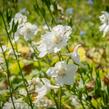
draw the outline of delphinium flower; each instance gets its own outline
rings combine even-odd
[[[72,84],[74,80],[75,74],[76,73],[78,68],[77,65],[73,64],[68,64],[64,61],[59,61],[61,62],[57,62],[54,67],[52,67],[48,69],[47,74],[52,77],[55,78],[56,82],[56,84],[61,86],[66,85],[71,85]]]
[[[48,32],[42,36],[40,43],[38,44],[41,44],[37,47],[39,51],[40,52],[39,57],[43,57],[48,53],[56,53],[60,51],[61,49],[62,48],[66,46],[67,45],[67,41],[69,40],[71,32],[72,32],[72,30],[70,26],[56,25],[58,26],[53,27],[50,32]]]
[[[102,15],[99,17],[102,24],[99,28],[101,32],[102,30],[103,33],[103,38],[109,31],[109,13],[105,11],[102,11]]]

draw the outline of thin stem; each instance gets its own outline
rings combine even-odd
[[[55,94],[55,93],[52,89],[51,91],[51,96],[53,99],[55,103],[57,109],[59,109],[58,103],[55,97],[56,97]]]
[[[41,12],[41,10],[38,4],[37,0],[36,0],[36,4],[39,9],[39,10],[47,26],[49,30],[50,31],[51,31],[46,19],[42,13]]]
[[[75,85],[73,86],[75,86],[73,91],[74,95],[76,95],[78,98],[81,104],[83,109],[86,109],[83,102],[82,103],[82,98],[80,96],[79,97],[77,93],[78,91]]]
[[[51,16],[55,24],[56,24],[55,18],[54,17],[52,13],[50,8],[49,7],[46,3],[47,2],[44,2],[46,5]],[[43,3],[43,0],[42,1]]]
[[[16,59],[20,72],[20,73],[22,77],[25,89],[26,90],[28,99],[30,103],[31,109],[33,109],[33,107],[31,99],[29,95],[28,89],[27,88],[26,81],[23,74],[22,69],[21,69],[19,61],[17,56],[12,42],[9,34],[7,28],[4,17],[1,12],[0,14],[1,16],[4,24],[7,35],[7,37],[11,45],[12,49],[14,53],[14,55]]]
[[[28,41],[31,47],[34,51],[36,59],[38,59],[38,66],[39,70],[41,70],[41,66],[38,56],[35,54],[37,54],[36,50],[32,44],[31,41],[32,40]]]
[[[94,109],[95,109],[95,108],[90,100],[89,99],[90,106]],[[84,86],[85,85],[85,81],[81,73],[80,75],[83,81]],[[85,87],[86,96],[87,95],[88,97],[88,93]]]
[[[16,109],[15,106],[13,98],[12,91],[13,88],[10,82],[10,74],[8,62],[6,58],[6,56],[2,46],[1,47],[1,43],[0,45],[3,55],[5,62],[7,70],[7,78],[9,86],[10,95],[12,103],[14,109]]]
[[[84,105],[81,99],[80,98],[80,102],[83,108],[84,109],[85,109]]]
[[[62,109],[62,101],[61,103],[62,97],[62,88],[60,86],[59,93],[59,109]]]

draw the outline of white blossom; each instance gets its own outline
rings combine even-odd
[[[81,44],[77,44],[79,45],[75,45],[77,46],[75,47],[73,52],[68,55],[71,56],[71,57],[75,64],[81,65],[80,64],[80,57],[78,53],[78,48],[81,47]]]
[[[39,101],[34,103],[35,106],[39,109],[48,109],[49,107],[53,107],[54,105],[51,100],[46,97],[42,97],[44,98]]]
[[[16,24],[18,23],[17,29],[15,33],[14,34],[14,39],[16,42],[19,38],[19,36],[24,36],[25,41],[26,40],[30,40],[33,36],[37,34],[38,30],[38,27],[34,24],[29,23],[31,22],[27,22],[27,17],[25,16],[20,12],[16,14],[14,18],[13,17],[10,23],[10,31],[12,29],[13,23],[13,21],[15,25]]]
[[[15,106],[16,109],[31,109],[29,105],[21,100],[22,99],[18,99],[18,100],[14,98],[14,102]],[[3,109],[14,109],[13,106],[11,99],[9,99],[9,101],[4,104]]]
[[[99,30],[103,32],[103,38],[109,31],[109,13],[105,11],[103,11],[101,16],[99,17],[102,24],[99,28]]]
[[[57,90],[58,86],[51,85],[49,80],[45,78],[42,78],[41,81],[38,77],[36,80],[36,87],[35,91],[38,95],[37,94],[36,101],[34,102],[39,102],[50,90],[51,89],[55,89],[56,88]],[[35,82],[35,81],[34,80],[34,82]]]
[[[20,25],[27,22],[27,17],[22,14],[23,13],[17,12],[19,13],[16,13],[14,17],[12,19],[9,25],[10,25],[10,31],[12,29],[13,23],[13,21],[15,25],[16,24],[18,23],[18,28],[19,26]]]
[[[25,23],[22,25],[21,25],[20,29],[19,27],[16,34],[24,36],[25,41],[26,40],[30,40],[33,36],[37,34],[38,30],[37,26],[34,24],[32,24],[28,22],[26,23]]]
[[[40,42],[40,45],[37,47],[40,52],[39,57],[43,57],[44,56],[48,53],[56,53],[60,51],[61,49],[62,48],[66,46],[67,45],[67,41],[68,41],[70,37],[69,37],[71,33],[72,30],[70,26],[56,25],[58,26],[56,26],[50,30],[52,31],[50,32],[48,32],[42,36],[42,38]]]
[[[74,64],[68,64],[64,61],[59,61],[61,62],[56,63],[54,67],[49,68],[47,72],[48,75],[54,77],[56,81],[57,84],[63,86],[64,84],[67,85],[71,85],[73,83],[75,74],[77,71],[78,67]]]
[[[79,109],[80,107],[80,103],[78,98],[76,97],[78,96],[73,95],[69,98],[71,99],[71,104],[76,108],[74,109]]]

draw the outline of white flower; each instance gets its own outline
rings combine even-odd
[[[78,53],[78,48],[81,47],[81,44],[77,44],[79,45],[75,45],[77,46],[75,47],[73,52],[67,55],[71,56],[71,57],[75,64],[81,65],[80,64],[80,57]]]
[[[24,36],[25,41],[26,40],[30,40],[33,36],[37,34],[38,30],[37,26],[33,24],[33,26],[31,23],[27,22],[28,23],[23,23],[25,24],[21,25],[20,29],[19,27],[16,34],[18,34]]]
[[[48,53],[56,53],[60,51],[61,49],[62,48],[66,46],[67,45],[67,41],[68,41],[70,37],[69,37],[71,33],[72,30],[70,26],[57,25],[56,27],[55,25],[55,27],[51,29],[51,32],[47,32],[46,34],[42,36],[42,38],[40,42],[40,45],[37,47],[40,52],[39,57],[43,57],[44,56]]]
[[[57,84],[62,86],[62,85],[66,84],[67,85],[71,85],[73,83],[75,74],[78,68],[75,64],[68,64],[64,61],[61,61],[57,63],[56,62],[55,66],[49,69],[48,68],[47,74],[50,76],[54,77],[56,81]]]
[[[76,97],[78,96],[73,95],[69,98],[71,99],[71,104],[77,109],[81,108],[80,107],[80,103],[78,98]]]
[[[17,12],[19,13],[16,13],[14,17],[12,19],[9,25],[10,25],[10,31],[12,29],[13,23],[13,21],[15,25],[16,24],[18,23],[18,28],[19,26],[20,25],[27,22],[27,17],[22,14],[23,13]]]
[[[41,80],[38,78],[36,79],[36,83],[37,85],[36,85],[36,89],[35,92],[37,92],[38,93],[38,96],[36,97],[36,102],[39,102],[50,91],[50,89],[55,89],[55,88],[58,88],[58,86],[54,86],[50,84],[50,81],[47,79],[46,78],[43,78]],[[42,81],[41,81],[42,80]]]
[[[15,25],[16,24],[18,23],[17,29],[15,33],[14,34],[14,39],[16,42],[19,38],[19,36],[24,36],[25,41],[26,40],[30,40],[33,36],[37,34],[38,30],[37,26],[28,22],[27,21],[27,17],[25,16],[20,12],[16,14],[14,18],[13,17],[10,23],[10,31],[12,29],[13,23],[13,21]]]
[[[74,62],[75,63],[79,65],[80,63],[80,58],[77,52],[73,52],[71,55],[72,58]]]
[[[101,32],[102,30],[103,33],[103,38],[109,31],[109,13],[105,11],[103,11],[101,16],[99,17],[102,24],[99,28]]]
[[[18,109],[31,109],[29,105],[28,104],[24,102],[20,99],[16,100],[18,99],[13,98],[14,100],[15,108]],[[3,109],[14,109],[13,106],[11,99],[9,99],[9,101],[4,104]]]
[[[34,103],[35,106],[39,109],[47,109],[54,106],[55,105],[51,102],[53,101],[49,99],[46,97],[42,97],[44,98],[39,101]]]

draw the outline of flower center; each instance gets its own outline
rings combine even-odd
[[[58,77],[59,76],[65,76],[65,68],[61,67],[57,70]]]
[[[52,41],[52,42],[56,44],[60,43],[61,39],[61,37],[57,36],[53,36]]]

